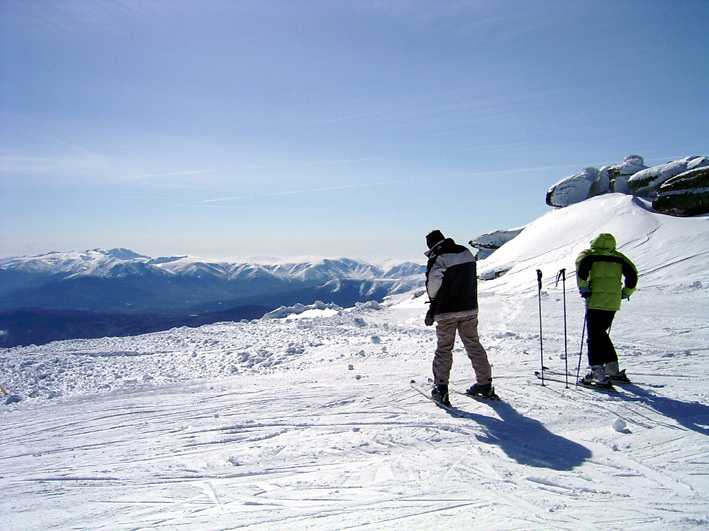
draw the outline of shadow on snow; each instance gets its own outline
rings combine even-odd
[[[632,384],[624,384],[622,388],[635,396],[624,396],[625,400],[643,403],[666,417],[672,418],[681,425],[689,429],[705,435],[709,436],[709,406],[698,402],[685,402],[667,397],[659,396],[642,387]]]
[[[551,432],[540,422],[520,414],[509,404],[503,401],[496,401],[488,403],[500,417],[500,419],[455,408],[455,415],[472,420],[481,426],[486,433],[476,436],[480,442],[498,445],[506,455],[520,464],[534,467],[547,468],[560,471],[571,470],[581,465],[592,456],[592,452],[582,445]]]

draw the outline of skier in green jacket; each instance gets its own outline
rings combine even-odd
[[[591,242],[591,248],[581,252],[576,261],[577,284],[581,294],[586,300],[586,317],[588,340],[588,359],[591,370],[580,382],[586,385],[593,385],[601,387],[612,387],[611,381],[615,379],[619,381],[628,380],[624,370],[619,372],[618,357],[609,335],[610,330],[615,314],[621,307],[621,300],[630,298],[637,286],[638,274],[635,265],[624,255],[616,250],[616,241],[613,235],[603,232]]]

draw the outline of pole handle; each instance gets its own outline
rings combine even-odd
[[[564,268],[557,273],[556,278],[555,287],[558,287],[558,284],[561,279],[563,281],[562,282],[565,286],[566,276],[566,269]]]

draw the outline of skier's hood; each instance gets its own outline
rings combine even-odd
[[[591,246],[593,250],[610,252],[616,250],[616,241],[613,235],[608,233],[601,233],[591,242]]]
[[[423,254],[429,258],[439,255],[444,249],[450,245],[455,245],[454,241],[450,238],[446,238],[440,241],[427,251]]]

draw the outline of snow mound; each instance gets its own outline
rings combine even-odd
[[[343,309],[334,303],[325,304],[321,301],[317,301],[313,304],[309,305],[298,304],[287,307],[283,306],[266,314],[262,318],[263,320],[280,319],[286,318],[291,319],[298,317],[305,317],[328,316],[336,314]]]
[[[613,233],[618,243],[618,250],[628,256],[637,265],[641,278],[641,286],[683,282],[690,283],[699,282],[709,283],[709,270],[706,265],[709,254],[709,217],[677,218],[655,212],[647,202],[638,198],[622,194],[607,194],[550,212],[529,225],[516,237],[478,265],[481,279],[489,279],[481,289],[492,292],[515,292],[536,290],[535,271],[540,268],[547,278],[566,268],[568,278],[572,278],[575,271],[575,259],[597,234],[604,232]]]

